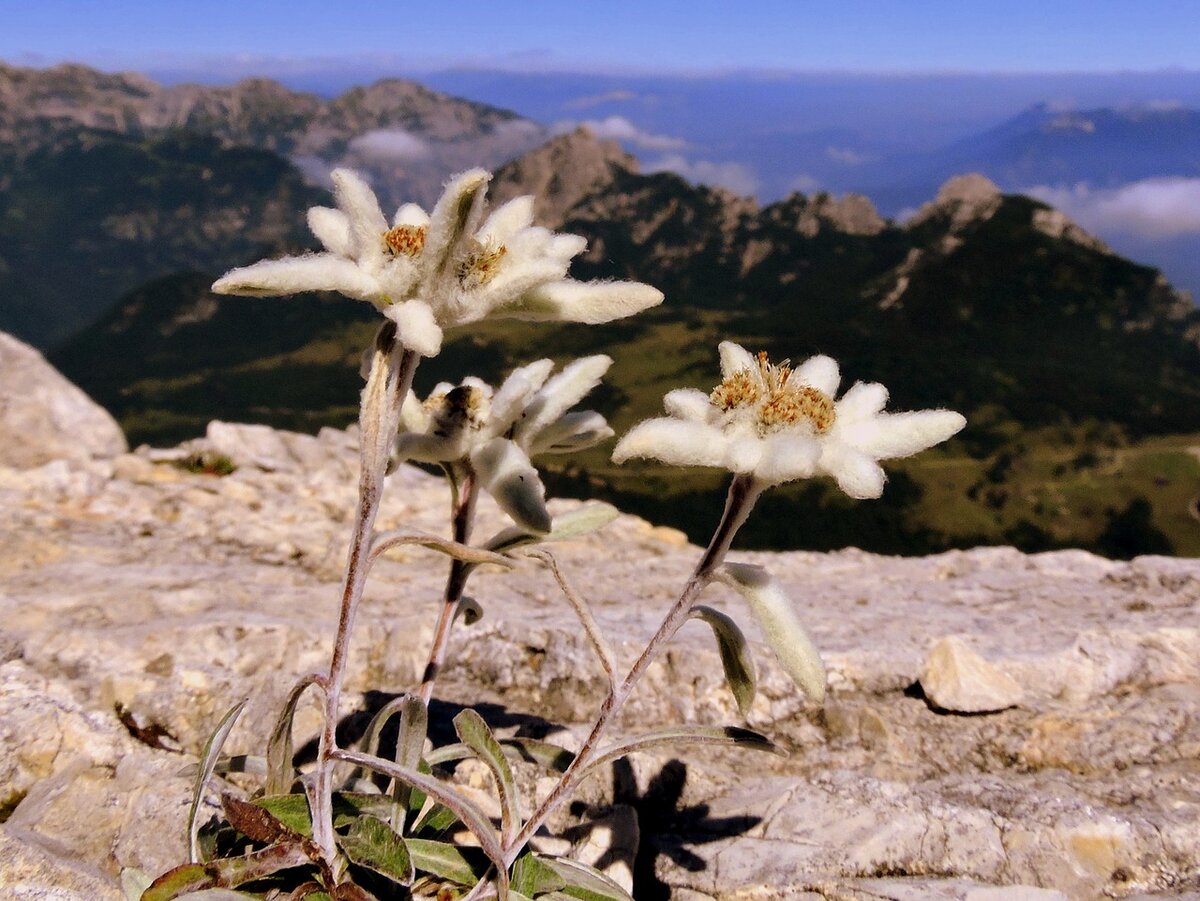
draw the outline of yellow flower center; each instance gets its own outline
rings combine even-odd
[[[403,255],[413,257],[417,256],[422,252],[426,240],[427,230],[426,226],[404,225],[398,225],[384,233],[383,239],[387,249],[395,256]]]
[[[807,421],[818,435],[827,433],[837,418],[833,399],[818,389],[808,385],[800,385],[789,383],[793,371],[788,360],[776,365],[770,363],[765,352],[757,354],[757,374],[745,368],[733,373],[710,393],[710,402],[724,413],[743,408],[753,408],[753,418],[760,433],[771,432]]]
[[[432,433],[439,437],[448,437],[464,427],[475,429],[480,428],[486,415],[486,399],[483,391],[476,387],[467,385],[460,385],[445,393],[431,396],[422,405],[433,417]]]
[[[494,279],[499,270],[501,262],[508,250],[505,245],[480,244],[476,241],[473,248],[459,263],[456,274],[461,285],[467,289],[482,287]]]

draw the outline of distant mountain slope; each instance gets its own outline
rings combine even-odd
[[[61,131],[74,132],[79,126],[144,138],[179,129],[217,136],[223,142],[274,151],[293,160],[315,179],[324,179],[332,166],[342,163],[360,168],[377,179],[384,201],[393,207],[408,199],[426,203],[435,199],[445,176],[472,165],[494,166],[541,143],[547,135],[542,127],[509,111],[434,92],[410,80],[386,79],[350,90],[331,100],[291,90],[269,79],[247,79],[228,86],[179,85],[163,87],[137,74],[109,74],[78,65],[61,65],[45,70],[0,65],[0,143],[23,147],[38,146]]]
[[[308,245],[310,239],[297,210],[319,201],[324,193],[305,184],[299,172],[276,154],[244,147],[225,147],[215,138],[180,132],[154,137],[125,136],[83,128],[62,129],[19,159],[0,145],[0,284],[0,328],[44,347],[63,340],[110,307],[117,297],[154,277],[185,269],[220,269],[257,256]]]
[[[891,157],[879,164],[864,166],[855,179],[885,208],[892,211],[917,205],[950,175],[972,171],[982,173],[1010,191],[1043,185],[1072,185],[1083,182],[1099,188],[1117,186],[1146,178],[1170,176],[1200,176],[1200,110],[1176,106],[1146,105],[1117,109],[1062,110],[1041,103],[992,128],[921,156]]]
[[[387,79],[327,101],[260,78],[225,87],[160,86],[138,75],[113,75],[70,64],[40,71],[0,65],[0,327],[44,348],[67,338],[111,306],[120,295],[156,277],[180,270],[223,269],[287,247],[312,245],[298,211],[322,196],[311,185],[324,182],[335,165],[352,165],[376,181],[385,206],[415,199],[430,204],[449,173],[475,164],[495,165],[541,142],[544,129],[515,114],[430,91],[413,82]]]

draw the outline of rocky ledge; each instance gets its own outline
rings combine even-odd
[[[1100,897],[1200,897],[1200,561],[1149,557],[1118,564],[1079,551],[1032,555],[993,547],[911,560],[861,553],[744,553],[734,557],[766,566],[787,585],[828,664],[830,693],[823,709],[804,701],[762,646],[756,648],[760,689],[747,724],[777,739],[789,756],[695,751],[636,756],[584,787],[580,805],[559,817],[555,830],[647,899],[1088,899]],[[124,867],[157,872],[182,861],[190,779],[182,773],[223,711],[242,696],[250,700],[227,748],[261,754],[269,724],[292,683],[326,664],[357,473],[355,434],[327,429],[314,437],[214,422],[205,438],[168,451],[120,452],[119,442],[33,467],[0,467],[0,896],[115,900]],[[442,730],[460,705],[478,706],[497,729],[575,742],[603,694],[601,673],[551,576],[528,560],[509,573],[480,570],[472,586],[485,618],[458,630],[433,710]],[[650,634],[700,553],[679,534],[624,515],[597,534],[557,545],[554,550],[627,663]],[[373,571],[354,647],[345,715],[375,708],[418,680],[444,575],[445,559],[425,550],[391,552]],[[647,677],[619,727],[626,733],[669,722],[741,724],[707,627],[692,623]],[[390,476],[380,526],[441,532],[449,498],[441,480],[404,466]],[[754,630],[740,599],[716,587],[706,599]],[[467,766],[456,773],[463,791],[484,799],[487,775]],[[302,707],[297,722],[302,739],[316,734],[316,707]],[[497,508],[483,504],[478,535],[504,526]],[[527,773],[530,790],[546,790],[545,780]]]

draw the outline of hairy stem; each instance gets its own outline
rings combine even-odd
[[[332,867],[336,857],[332,817],[332,797],[339,704],[355,619],[370,563],[369,551],[390,452],[399,424],[401,407],[408,392],[420,357],[397,341],[395,324],[387,321],[377,333],[370,372],[362,396],[360,412],[360,474],[358,503],[343,583],[337,631],[326,685],[324,719],[311,791],[314,837],[326,862]]]
[[[520,854],[525,845],[557,807],[568,799],[580,775],[597,754],[600,741],[611,720],[619,711],[644,673],[677,631],[687,620],[693,604],[710,581],[729,549],[735,535],[748,516],[763,487],[747,475],[736,475],[731,483],[723,516],[709,544],[680,595],[643,651],[620,684],[613,689],[602,704],[595,723],[576,756],[559,781],[504,850],[505,863],[511,865]]]
[[[435,682],[444,663],[455,615],[464,592],[467,580],[474,567],[465,561],[454,559],[451,563],[438,620],[435,626],[433,640],[418,696],[427,707],[430,702]],[[473,469],[468,462],[456,463],[450,477],[456,486],[452,503],[453,540],[460,544],[467,544],[474,524],[476,502],[479,491],[479,482]]]

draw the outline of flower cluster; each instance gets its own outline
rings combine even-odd
[[[719,346],[723,381],[709,394],[690,388],[669,392],[663,400],[668,417],[648,420],[634,427],[618,444],[612,458],[619,463],[635,457],[655,458],[670,464],[718,467],[753,476],[762,485],[772,485],[819,475],[832,476],[844,492],[857,499],[880,497],[886,479],[878,460],[906,457],[946,440],[965,426],[965,419],[955,411],[937,410],[893,414],[882,412],[889,394],[879,383],[856,383],[838,400],[834,400],[841,379],[837,362],[826,356],[815,356],[793,370],[788,362],[772,365],[763,353],[753,356],[740,346],[728,341]]]
[[[592,411],[567,412],[596,386],[613,361],[609,356],[597,355],[576,360],[551,379],[552,360],[542,359],[516,370],[495,390],[479,379],[467,378],[460,385],[438,384],[422,404],[410,391],[401,412],[403,429],[395,443],[398,458],[424,462],[468,465],[481,484],[520,527],[539,534],[550,530],[550,516],[546,510],[544,486],[530,458],[543,454],[574,452],[592,446],[614,434],[602,415]]]
[[[444,329],[492,317],[600,323],[627,316],[662,302],[663,295],[653,287],[635,282],[581,282],[565,278],[571,260],[585,249],[586,241],[579,236],[558,234],[533,224],[533,199],[526,196],[506,202],[485,218],[485,194],[490,174],[475,168],[453,178],[430,214],[415,204],[401,205],[389,224],[369,186],[355,172],[341,168],[332,172],[337,208],[313,207],[308,214],[309,227],[325,248],[325,252],[265,261],[230,271],[212,286],[217,293],[264,296],[328,290],[370,302],[396,323],[401,343],[424,356],[435,356],[440,350]]]

